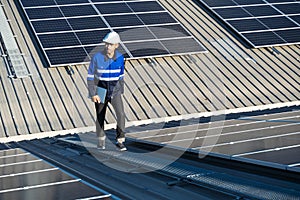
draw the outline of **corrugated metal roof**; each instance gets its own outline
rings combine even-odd
[[[145,59],[126,61],[126,84],[124,100],[128,125],[161,121],[185,117],[191,117],[205,115],[212,115],[218,112],[226,113],[269,108],[292,105],[299,105],[300,94],[299,83],[300,50],[299,45],[276,47],[276,52],[270,48],[251,49],[230,30],[211,15],[207,13],[197,1],[159,0],[207,49],[210,53],[194,55],[154,58],[152,63]],[[39,48],[31,38],[18,11],[13,1],[3,1],[5,12],[16,38],[28,68],[32,76],[28,78],[18,79],[11,79],[7,77],[8,73],[3,57],[0,58],[0,74],[1,80],[0,105],[1,109],[0,118],[0,137],[34,134],[44,132],[44,137],[55,131],[72,129],[72,131],[81,131],[85,128],[94,130],[94,105],[87,97],[86,78],[88,65],[71,66],[75,74],[68,74],[67,68],[47,68],[40,58]],[[113,112],[110,108],[107,114],[107,128],[113,127],[115,122]]]

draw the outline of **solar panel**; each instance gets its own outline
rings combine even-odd
[[[300,2],[293,0],[226,0],[222,1],[216,0],[200,0],[200,1],[247,41],[255,48],[273,46],[297,44],[300,44]]]
[[[32,154],[20,149],[8,149],[6,150],[0,150],[1,181],[0,188],[0,199],[42,199],[46,200],[55,199],[99,199],[112,196],[103,190],[92,185],[48,163],[44,160],[40,159]]]
[[[20,3],[50,65],[51,66],[63,66],[73,64],[87,63],[95,52],[104,46],[102,39],[107,33],[113,30],[119,33],[121,38],[120,52],[128,59],[167,56],[207,52],[205,48],[156,0],[71,0],[38,0],[34,1],[26,0],[19,0]]]

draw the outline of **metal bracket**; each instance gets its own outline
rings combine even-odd
[[[153,67],[158,65],[157,64],[153,58],[152,57],[150,58],[146,58],[147,63],[151,66]]]
[[[281,55],[280,51],[274,47],[271,47],[267,49],[274,55]]]
[[[67,71],[68,75],[73,75],[75,73],[72,66],[70,65],[69,65],[65,67],[66,71]]]
[[[191,54],[187,54],[189,55],[186,55],[186,57],[189,63],[192,64],[196,64],[196,59],[194,57],[193,58]]]

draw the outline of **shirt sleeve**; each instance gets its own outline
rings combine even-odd
[[[93,57],[90,63],[88,70],[87,81],[88,91],[89,95],[88,93],[89,98],[90,98],[96,94],[96,90],[95,77],[95,69],[97,69],[97,65],[95,57]]]
[[[125,66],[125,61],[123,56],[121,56],[122,62],[121,69],[120,73],[119,80],[124,80],[124,76]]]

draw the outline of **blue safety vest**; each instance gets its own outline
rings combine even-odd
[[[102,52],[97,53],[93,56],[89,66],[87,79],[89,94],[90,97],[96,95],[96,86],[98,86],[107,89],[107,94],[106,98],[110,98],[116,95],[124,93],[124,58],[122,54],[116,50],[115,54],[113,58],[109,58]]]

